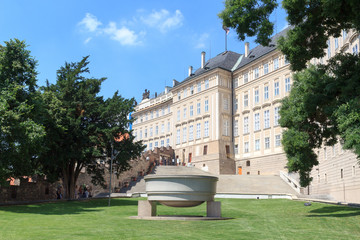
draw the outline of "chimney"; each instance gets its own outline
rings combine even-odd
[[[205,64],[205,53],[203,50],[201,53],[201,68],[204,68]]]
[[[248,57],[249,53],[249,42],[245,42],[245,57]]]
[[[189,66],[188,73],[189,78],[192,74],[193,67],[191,66]]]
[[[157,96],[157,92],[155,92],[155,99]]]

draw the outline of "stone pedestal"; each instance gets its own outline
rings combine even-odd
[[[138,203],[138,216],[141,217],[149,217],[156,216],[157,210],[156,202],[149,201],[145,200],[139,200]]]
[[[221,202],[217,201],[207,201],[207,217],[221,217]]]

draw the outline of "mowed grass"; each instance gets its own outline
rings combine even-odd
[[[360,239],[360,209],[341,206],[313,203],[309,207],[304,206],[304,202],[287,200],[260,200],[216,199],[222,202],[222,216],[234,219],[217,221],[156,221],[129,219],[128,216],[137,216],[137,199],[111,199],[112,207],[107,207],[107,199],[94,199],[89,201],[76,201],[18,206],[8,206],[0,207],[0,239],[9,240],[14,239],[18,240],[25,239],[112,239],[307,239]],[[205,215],[207,205],[203,204],[193,208],[172,208],[158,205],[158,215]]]

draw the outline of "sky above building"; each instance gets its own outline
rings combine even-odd
[[[224,7],[223,0],[195,0],[191,1],[175,0],[110,0],[106,1],[86,0],[71,1],[67,0],[50,1],[46,0],[0,0],[0,45],[14,37],[26,41],[32,54],[38,62],[38,85],[43,86],[47,80],[51,83],[56,83],[56,71],[67,62],[78,62],[85,56],[90,56],[90,73],[86,77],[108,78],[103,84],[100,94],[107,98],[112,96],[117,89],[123,97],[130,98],[135,97],[139,102],[145,89],[149,89],[151,94],[163,92],[165,86],[171,86],[173,78],[180,82],[187,77],[189,66],[193,66],[195,70],[200,67],[202,50],[206,52],[206,60],[215,56],[225,50],[225,33],[222,27],[222,22],[217,15]],[[244,53],[244,43],[239,41],[235,31],[230,29],[227,39],[227,49],[239,53]],[[271,17],[275,24],[276,33],[287,27],[285,12],[279,7]],[[251,48],[256,46],[252,38],[248,38]]]

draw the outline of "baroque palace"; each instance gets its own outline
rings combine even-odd
[[[142,140],[148,150],[160,147],[171,146],[175,152],[175,161],[205,170],[215,174],[268,175],[279,175],[284,174],[289,177],[297,178],[294,174],[288,173],[286,166],[287,160],[281,144],[282,129],[278,124],[281,100],[291,92],[292,74],[289,64],[284,55],[277,49],[276,44],[278,38],[286,34],[287,28],[273,37],[269,46],[265,47],[260,45],[251,49],[249,43],[245,43],[244,53],[240,54],[230,51],[226,51],[206,61],[205,51],[201,53],[201,67],[195,71],[190,65],[187,78],[180,82],[173,80],[173,87],[165,87],[165,91],[151,98],[149,91],[145,90],[142,101],[135,107],[133,130],[137,140]],[[323,195],[331,195],[337,200],[349,202],[360,202],[360,170],[356,157],[352,152],[343,150],[340,142],[332,147],[325,147],[317,150],[319,165],[312,170],[313,182],[306,190],[306,194]],[[311,64],[324,63],[339,51],[357,54],[360,42],[358,33],[351,30],[343,32],[341,38],[329,38],[325,56],[321,59],[312,59]]]

